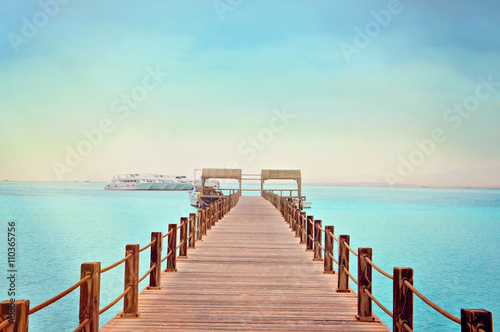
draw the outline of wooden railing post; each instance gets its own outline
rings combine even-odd
[[[3,331],[16,332],[28,332],[29,320],[29,308],[30,300],[16,300],[12,302],[8,300],[0,303],[0,317],[3,317],[3,319],[11,321],[12,324],[6,329]]]
[[[312,216],[307,216],[306,221],[306,228],[307,232],[306,239],[306,251],[313,251],[314,227],[314,217]],[[300,212],[304,214],[304,218],[305,217],[305,213],[304,212]]]
[[[349,277],[347,273],[343,270],[344,266],[348,272],[349,270],[349,251],[345,244],[345,243],[349,244],[350,240],[350,235],[339,235],[339,243],[338,274],[339,272],[338,279],[338,285],[337,292],[349,292]]]
[[[358,248],[358,314],[356,318],[361,321],[373,321],[374,319],[372,312],[372,302],[368,295],[365,292],[365,288],[368,292],[372,293],[372,266],[368,264],[365,258],[372,260],[372,248]]]
[[[306,244],[307,242],[307,230],[305,213],[304,212],[300,212],[294,205],[294,210],[297,217],[297,219],[300,224],[301,231],[300,232],[300,244]]]
[[[217,203],[212,203],[211,206],[211,226],[215,226],[217,219],[216,217],[217,213],[216,209]]]
[[[314,257],[313,261],[321,261],[323,260],[322,255],[322,251],[321,247],[322,241],[322,232],[320,228],[322,228],[322,221],[320,220],[315,220],[314,223],[315,227],[314,228]]]
[[[300,243],[303,243],[302,240],[303,235],[302,234],[301,230],[302,224],[299,218],[299,215],[297,210],[290,204],[290,208],[292,221],[294,225],[295,233],[295,237],[299,238],[300,239]]]
[[[186,217],[181,217],[180,220],[180,238],[179,245],[180,243],[179,252],[179,258],[187,258],[187,253],[188,235],[188,231],[187,233],[188,227],[188,218]]]
[[[227,197],[223,197],[221,200],[221,218],[223,218],[225,216],[226,212],[226,201]]]
[[[461,309],[461,332],[493,332],[493,324],[492,313],[488,311],[481,309]]]
[[[212,213],[213,207],[212,209],[212,204],[208,205],[207,204],[206,211],[206,225],[207,231],[211,229],[212,225]]]
[[[163,236],[162,232],[151,232],[151,241],[156,240],[156,242],[152,244],[150,251],[150,268],[155,264],[156,266],[151,272],[149,276],[149,285],[146,289],[157,289],[155,290],[161,289],[161,265],[163,242]]]
[[[138,284],[139,274],[139,260],[140,248],[139,244],[127,244],[126,247],[126,251],[125,255],[132,254],[134,255],[125,261],[125,270],[124,291],[130,286],[132,286],[132,290],[127,293],[124,298],[123,307],[122,317],[139,317],[138,306],[138,290],[139,282]]]
[[[196,240],[196,214],[194,213],[190,213],[189,216],[189,248],[191,248],[193,249],[197,246],[195,244]]]
[[[203,208],[201,212],[202,228],[202,235],[207,235],[207,227],[208,229],[207,222],[207,208]]]
[[[324,269],[324,273],[327,274],[334,274],[335,272],[333,264],[334,250],[334,241],[333,237],[334,231],[334,226],[325,226],[325,248]]]
[[[406,331],[404,324],[408,325],[413,330],[413,292],[405,285],[404,281],[407,280],[413,286],[413,269],[407,268],[395,267],[393,271],[393,332],[402,332]]]
[[[87,324],[83,327],[83,331],[88,332],[99,332],[99,312],[100,290],[100,274],[101,266],[100,262],[92,262],[90,263],[85,263],[81,264],[81,280],[88,275],[92,276],[89,280],[80,286],[79,322],[81,324],[85,319],[89,319]]]
[[[168,237],[168,249],[167,254],[172,253],[167,259],[167,266],[165,270],[165,272],[175,272],[177,271],[176,266],[176,262],[177,254],[176,256],[177,236],[177,224],[169,224],[169,233],[170,233]]]
[[[197,214],[197,239],[195,240],[202,242],[203,234],[202,214],[202,212],[200,209]]]

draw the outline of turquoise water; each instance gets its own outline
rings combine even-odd
[[[459,317],[460,308],[483,308],[493,312],[495,327],[500,323],[500,259],[497,254],[500,241],[500,190],[404,188],[321,186],[303,186],[303,192],[314,207],[306,212],[322,220],[324,225],[335,225],[335,234],[350,234],[352,247],[372,247],[374,254],[373,261],[391,274],[393,266],[406,266],[414,268],[414,286],[446,310]],[[79,280],[81,262],[101,261],[103,268],[123,257],[126,244],[148,244],[152,231],[167,231],[169,223],[177,223],[180,217],[196,211],[190,207],[186,192],[139,191],[131,192],[104,191],[104,183],[65,183],[1,182],[0,187],[0,216],[4,223],[2,232],[6,234],[7,222],[16,221],[17,253],[16,262],[17,274],[16,287],[18,299],[29,299],[32,307],[57,294]],[[78,324],[78,290],[49,307],[30,316],[30,331],[72,331]],[[461,327],[431,310],[415,296],[415,331],[459,331]],[[123,267],[104,273],[101,282],[101,307],[105,306],[123,291]],[[392,282],[374,271],[374,295],[392,311]],[[3,239],[0,251],[2,272],[7,270],[7,245]],[[102,325],[123,307],[121,302],[100,317]],[[7,284],[5,277],[0,277],[0,300],[7,300]],[[141,275],[148,270],[148,251],[141,254]],[[392,326],[391,320],[374,305],[374,311],[388,326]],[[356,273],[356,258],[351,255],[351,272]],[[141,289],[147,285],[147,278],[141,285]]]

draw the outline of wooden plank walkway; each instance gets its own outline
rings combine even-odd
[[[323,262],[312,262],[313,254],[305,251],[305,246],[300,244],[275,208],[262,197],[241,197],[237,206],[210,231],[203,241],[196,243],[197,248],[188,250],[188,259],[178,260],[177,266],[178,272],[162,274],[162,290],[143,290],[139,297],[139,318],[121,318],[117,315],[102,328],[103,332],[119,331],[218,330],[239,331],[243,330],[330,331],[390,331],[380,321],[370,322],[360,322],[355,319],[357,311],[357,296],[353,293],[336,293],[337,275],[323,274]]]

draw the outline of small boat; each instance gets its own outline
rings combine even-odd
[[[197,174],[203,170],[201,169],[195,169],[194,175],[194,179],[193,188],[189,189],[188,193],[190,201],[190,205],[196,208],[203,208],[207,203],[202,200],[201,195],[202,182],[201,177],[201,173],[198,178]],[[219,196],[223,194],[220,190],[220,185],[219,181],[213,179],[209,179],[205,181],[205,195]]]
[[[206,204],[201,198],[201,179],[196,181],[193,188],[188,190],[188,193],[190,201],[190,205],[197,208],[203,208]],[[208,195],[218,196],[223,194],[219,191],[220,185],[219,181],[213,180],[208,180],[205,184],[205,193]]]

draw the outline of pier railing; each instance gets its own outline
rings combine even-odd
[[[350,235],[344,235],[334,236],[334,226],[325,226],[323,229],[321,220],[314,220],[314,216],[308,216],[285,197],[278,196],[270,191],[263,191],[262,196],[273,204],[280,212],[284,220],[300,240],[300,243],[305,245],[307,251],[313,252],[313,261],[324,261],[324,273],[329,274],[338,273],[338,281],[337,292],[350,292],[354,291],[349,287],[349,278],[357,285],[358,311],[356,318],[361,321],[373,321],[375,317],[372,312],[372,301],[393,319],[393,332],[413,332],[413,294],[417,295],[423,302],[447,318],[460,325],[462,332],[493,332],[492,312],[481,309],[461,309],[461,318],[457,317],[446,311],[428,299],[413,286],[413,269],[405,267],[394,267],[392,274],[384,271],[373,262],[372,258],[373,248],[359,248],[356,252],[350,245]],[[374,297],[372,287],[372,268],[393,281],[393,307],[391,311],[383,305]],[[357,257],[358,273],[357,279],[349,272],[350,255]],[[334,255],[334,241],[338,242],[338,260]],[[333,262],[338,266],[336,271]]]
[[[0,303],[0,331],[27,332],[29,325],[29,316],[49,306],[79,288],[80,292],[79,313],[79,324],[74,331],[99,332],[99,316],[111,308],[123,299],[123,308],[120,314],[123,317],[139,317],[138,305],[139,283],[149,276],[149,284],[147,288],[155,290],[161,289],[161,280],[162,264],[166,261],[165,272],[176,272],[176,258],[187,258],[188,248],[195,248],[196,242],[202,240],[203,236],[238,203],[240,193],[236,192],[231,195],[222,197],[194,213],[190,213],[188,217],[182,217],[179,224],[168,224],[168,233],[156,232],[151,232],[151,242],[141,248],[138,244],[128,244],[125,248],[125,257],[106,267],[102,268],[100,262],[81,263],[81,278],[77,283],[50,299],[30,309],[30,300],[4,301]],[[121,265],[125,264],[124,290],[117,298],[107,305],[101,308],[100,303],[101,274],[109,271]],[[140,254],[148,249],[150,253],[150,269],[140,277],[139,270],[139,262]],[[165,257],[161,257],[165,237],[167,240],[167,253]]]

